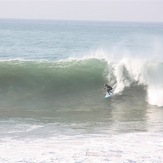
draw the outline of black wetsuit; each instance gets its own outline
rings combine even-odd
[[[108,93],[110,94],[110,92],[113,88],[110,86],[109,85],[105,85],[106,88]]]

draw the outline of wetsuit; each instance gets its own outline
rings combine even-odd
[[[105,85],[107,91],[110,95],[112,89],[113,89],[111,86],[107,85]]]

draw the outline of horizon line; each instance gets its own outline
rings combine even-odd
[[[10,20],[25,21],[63,21],[67,22],[65,21],[70,22],[99,22],[108,23],[106,22],[110,23],[108,22],[113,23],[145,23],[149,24],[147,23],[152,24],[152,23],[155,24],[155,23],[158,24],[163,23],[163,21],[134,21],[118,20],[87,20],[81,19],[83,20],[73,19],[48,19],[32,18],[11,18],[13,17],[9,18],[2,18],[4,17],[0,18],[0,20]]]

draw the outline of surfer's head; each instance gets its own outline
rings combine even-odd
[[[104,84],[105,87],[109,85],[108,84]]]

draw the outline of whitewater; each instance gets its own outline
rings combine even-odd
[[[163,55],[163,23],[158,23],[94,22],[60,21],[26,20],[6,20],[4,19],[0,21],[0,135],[0,162],[4,163],[23,162],[33,163],[34,162],[93,162],[162,162],[163,143]],[[104,83],[114,86],[114,96],[110,99],[104,99],[105,94]]]

